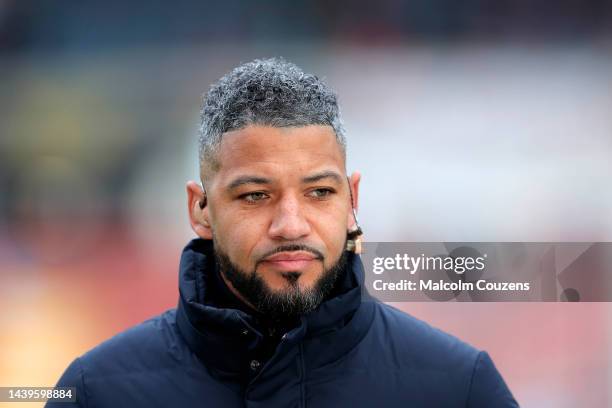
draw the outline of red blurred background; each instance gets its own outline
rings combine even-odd
[[[192,236],[187,223],[185,181],[197,178],[197,128],[200,97],[210,84],[232,67],[253,58],[280,55],[327,79],[339,94],[348,133],[349,169],[363,172],[359,216],[368,241],[612,241],[612,191],[608,187],[612,169],[612,5],[602,1],[517,1],[456,3],[452,1],[312,2],[223,2],[129,3],[111,1],[76,4],[65,0],[48,3],[0,0],[0,375],[1,386],[52,386],[70,361],[113,334],[176,305],[178,262],[181,250]],[[611,407],[612,399],[612,305],[608,303],[432,303],[396,303],[398,307],[489,352],[523,407]]]

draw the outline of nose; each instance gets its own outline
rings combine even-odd
[[[309,235],[311,231],[310,224],[304,216],[303,209],[297,197],[287,194],[277,203],[272,221],[269,228],[269,234],[272,239],[281,240],[297,240],[305,237]]]

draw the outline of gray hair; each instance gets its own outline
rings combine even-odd
[[[209,168],[215,170],[219,167],[216,157],[221,141],[223,133],[243,128],[249,125],[262,125],[278,127],[297,127],[311,125],[328,125],[333,128],[338,142],[344,155],[346,151],[345,132],[340,115],[337,97],[333,90],[323,81],[314,75],[305,73],[296,65],[281,58],[259,59],[240,65],[222,77],[217,83],[213,84],[203,100],[201,111],[201,125],[199,131],[199,153],[201,173],[205,164]]]

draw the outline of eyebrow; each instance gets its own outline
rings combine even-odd
[[[227,188],[228,190],[232,190],[246,184],[256,184],[260,185],[271,184],[272,182],[271,180],[263,177],[253,176],[241,176],[232,181]]]
[[[320,181],[320,180],[329,178],[334,180],[338,184],[342,183],[343,177],[338,173],[329,169],[328,171],[323,171],[307,177],[302,178],[302,182],[306,184],[308,183],[312,183]]]

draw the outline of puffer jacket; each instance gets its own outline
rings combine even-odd
[[[258,408],[269,407],[388,407],[501,408],[518,406],[488,354],[473,347],[409,315],[371,298],[363,289],[364,270],[359,256],[351,254],[345,273],[341,275],[334,293],[314,311],[302,317],[296,326],[281,336],[277,345],[264,362],[257,359],[268,334],[261,331],[255,317],[242,310],[220,307],[212,302],[207,278],[215,269],[212,241],[196,239],[188,244],[181,257],[179,282],[180,296],[178,307],[144,322],[113,337],[73,361],[59,380],[57,386],[76,387],[77,406],[93,408],[182,407]],[[47,407],[76,406],[72,404],[48,402]]]

